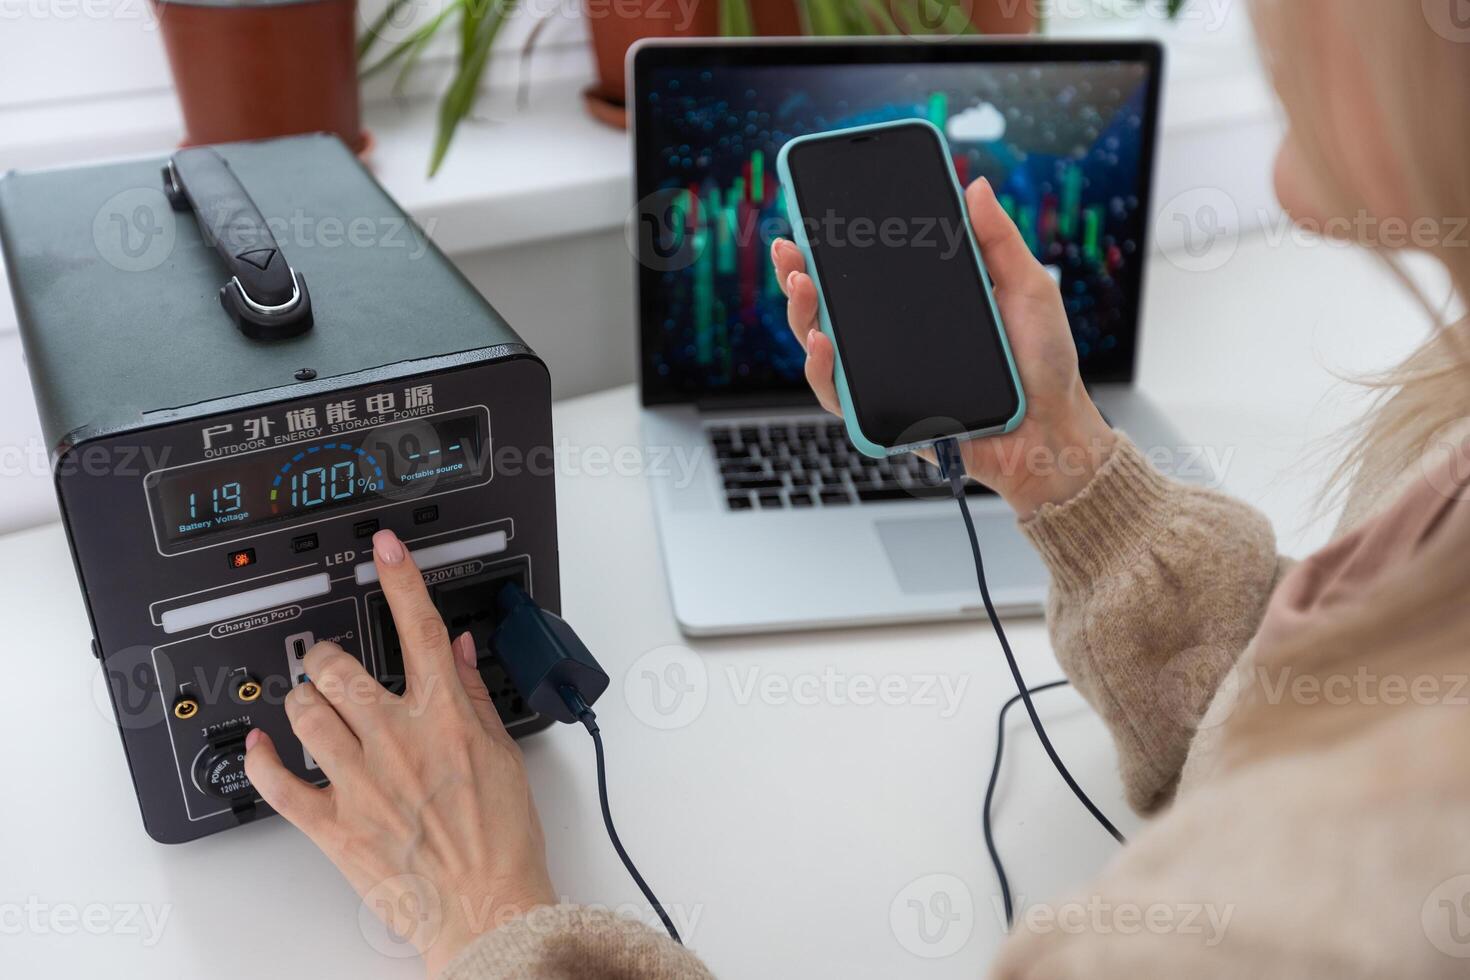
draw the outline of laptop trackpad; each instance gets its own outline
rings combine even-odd
[[[957,512],[952,518],[912,519],[877,521],[875,525],[900,588],[905,594],[927,594],[973,590],[975,583],[975,568],[964,526]]]

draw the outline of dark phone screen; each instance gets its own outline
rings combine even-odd
[[[919,124],[810,141],[793,148],[787,161],[859,425],[868,439],[889,448],[1001,426],[1014,417],[1019,401],[969,236],[966,216],[956,195],[948,160],[932,131]]]

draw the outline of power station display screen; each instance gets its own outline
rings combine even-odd
[[[416,420],[326,438],[307,444],[288,444],[161,472],[150,487],[162,538],[171,544],[226,533],[234,535],[259,526],[297,519],[322,512],[380,501],[409,499],[464,483],[479,482],[486,474],[487,421],[482,410]]]

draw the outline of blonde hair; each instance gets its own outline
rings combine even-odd
[[[1252,0],[1257,29],[1306,165],[1315,179],[1316,202],[1329,214],[1354,214],[1373,198],[1342,165],[1349,139],[1379,139],[1394,151],[1401,186],[1394,188],[1410,215],[1449,218],[1470,214],[1470,117],[1456,101],[1470,92],[1470,43],[1456,43],[1435,32],[1425,14],[1430,3],[1453,4],[1456,0]],[[1470,591],[1467,520],[1444,527],[1409,561],[1389,571],[1361,597],[1285,640],[1272,659],[1325,678],[1376,660],[1407,676],[1464,676],[1470,644],[1470,619],[1464,599]],[[1470,323],[1463,319],[1448,322],[1426,299],[1425,308],[1435,319],[1435,332],[1404,364],[1368,382],[1379,390],[1380,400],[1364,421],[1337,479],[1375,480],[1412,465],[1436,432],[1470,415]],[[1366,702],[1341,712],[1313,711],[1288,701],[1274,707],[1254,692],[1234,718],[1225,756],[1227,765],[1306,747],[1330,745],[1364,734],[1373,724],[1423,719],[1455,729],[1443,745],[1464,745],[1466,720],[1463,711],[1409,714]],[[1334,71],[1365,70],[1382,120],[1382,133],[1349,133],[1336,128],[1325,85]],[[1464,241],[1427,248],[1445,265],[1460,300],[1470,297],[1470,249]],[[1326,50],[1313,40],[1321,31],[1336,31],[1359,52],[1361,65],[1324,65]],[[1470,481],[1445,473],[1440,491],[1463,500],[1470,492]],[[1408,284],[1397,256],[1380,248],[1378,252]]]
[[[1423,218],[1440,223],[1426,250],[1445,265],[1459,300],[1470,298],[1470,232],[1457,219],[1470,219],[1470,115],[1463,102],[1470,89],[1470,36],[1454,40],[1439,32],[1452,24],[1450,10],[1458,0],[1252,0],[1252,13],[1264,56],[1290,122],[1300,161],[1312,175],[1315,201],[1329,215],[1368,214],[1379,222],[1391,219],[1410,225]],[[1381,485],[1415,461],[1437,432],[1470,415],[1470,321],[1449,318],[1408,279],[1400,257],[1374,241],[1364,241],[1420,299],[1435,328],[1429,339],[1399,366],[1359,381],[1375,390],[1374,407],[1351,434],[1347,451],[1328,488],[1339,492],[1350,479]],[[1370,214],[1367,202],[1377,196],[1343,165],[1355,142],[1368,140],[1390,149],[1396,173],[1395,196],[1410,213],[1399,215]],[[1347,131],[1333,103],[1332,79],[1346,71],[1364,71],[1375,98],[1380,132]],[[1348,63],[1332,62],[1330,49],[1347,45],[1359,55]],[[1436,3],[1444,8],[1442,18],[1432,23]],[[1326,34],[1335,44],[1320,43]]]

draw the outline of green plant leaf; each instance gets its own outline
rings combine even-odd
[[[515,0],[488,0],[488,5],[475,10],[466,7],[465,15],[476,19],[468,57],[462,58],[457,67],[456,75],[441,101],[436,136],[431,153],[428,173],[432,178],[441,166],[458,127],[471,111],[478,92],[479,83],[487,66],[495,38],[515,4]]]
[[[357,58],[362,61],[368,53],[380,39],[380,33],[387,25],[401,8],[414,0],[391,0],[383,11],[368,27],[364,33],[359,39],[357,50]]]
[[[804,0],[803,5],[806,11],[806,19],[811,33],[820,36],[838,36],[845,33],[844,17],[840,0]]]
[[[737,37],[747,37],[755,34],[753,17],[748,0],[720,0],[720,32],[722,36]]]
[[[397,44],[378,61],[362,70],[360,74],[363,79],[373,76],[417,47],[421,48],[428,43],[448,16],[465,5],[465,0],[453,0],[431,20],[416,31],[413,35]]]
[[[873,34],[899,34],[903,32],[891,13],[888,4],[879,0],[859,0],[859,6],[863,11],[868,19],[874,26]]]

